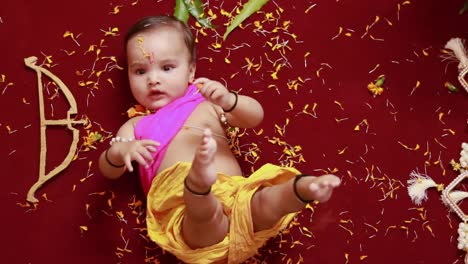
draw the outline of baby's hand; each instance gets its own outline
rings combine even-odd
[[[146,167],[153,162],[153,158],[151,152],[156,152],[156,147],[160,145],[160,143],[152,140],[135,140],[127,142],[116,142],[111,146],[117,148],[117,152],[121,156],[128,171],[133,172],[132,161],[136,161],[141,165]]]
[[[198,86],[200,92],[208,101],[217,105],[224,109],[228,109],[232,106],[234,98],[230,98],[233,96],[229,91],[224,85],[217,81],[211,80],[207,78],[202,77],[197,79],[192,83]]]

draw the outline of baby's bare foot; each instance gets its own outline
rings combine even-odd
[[[325,202],[329,200],[332,194],[334,188],[338,187],[340,185],[341,181],[337,176],[329,174],[317,177],[313,176],[303,176],[297,180],[296,187],[298,197],[300,200],[309,201],[314,200],[320,202]]]
[[[217,147],[217,143],[212,136],[212,132],[208,129],[206,129],[203,134],[202,141],[195,153],[195,155],[190,172],[186,180],[186,186],[192,193],[197,194],[208,194],[210,189],[212,185],[217,179],[216,169],[214,165],[214,159]]]

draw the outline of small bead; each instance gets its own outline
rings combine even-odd
[[[134,140],[136,139],[132,137],[127,139],[128,138],[125,138],[117,136],[117,137],[111,139],[110,143],[109,141],[110,145],[111,145],[115,143],[116,142],[129,142]]]
[[[220,117],[221,124],[222,123],[224,124],[227,125],[227,119],[225,115],[224,114],[223,112]]]

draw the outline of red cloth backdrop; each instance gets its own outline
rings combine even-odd
[[[294,164],[298,169],[316,174],[333,171],[344,181],[330,201],[304,210],[289,231],[270,241],[251,262],[280,263],[463,263],[463,252],[456,249],[458,217],[449,213],[436,190],[429,190],[428,199],[420,206],[413,205],[407,193],[407,181],[412,170],[427,172],[436,182],[447,184],[459,174],[449,165],[450,159],[459,160],[462,141],[467,141],[467,93],[463,90],[453,93],[443,86],[447,80],[458,87],[456,63],[441,62],[441,50],[451,37],[468,37],[467,15],[457,15],[464,1],[349,1],[292,1],[280,0],[269,2],[223,42],[221,38],[228,18],[222,14],[222,10],[235,14],[239,1],[210,1],[210,9],[217,17],[213,22],[219,35],[210,30],[198,30],[198,60],[197,75],[225,81],[229,88],[257,98],[265,107],[265,121],[255,130],[249,129],[239,138],[242,155],[239,159],[245,174],[266,162]],[[37,192],[40,202],[34,207],[26,203],[26,192],[38,178],[40,133],[37,78],[35,72],[24,65],[23,59],[33,55],[69,87],[78,104],[78,118],[88,117],[92,126],[74,126],[80,129],[80,148],[89,133],[98,132],[106,137],[112,135],[127,118],[126,111],[135,103],[129,91],[125,71],[116,68],[111,56],[115,56],[118,65],[124,66],[123,36],[130,25],[143,16],[173,13],[174,1],[50,1],[4,1],[0,6],[1,63],[0,68],[0,132],[2,228],[2,260],[6,263],[146,263],[177,263],[176,258],[162,251],[145,237],[144,200],[136,174],[128,174],[116,181],[105,180],[96,168],[99,154],[108,147],[108,139],[91,145],[97,149],[77,152],[77,158],[66,169]],[[61,162],[71,143],[71,134],[63,127],[47,127],[47,172]],[[47,76],[43,76],[46,116],[50,119],[64,118],[68,106],[63,95]],[[386,77],[383,94],[373,97],[366,86],[383,73]],[[196,28],[193,18],[189,23]]]

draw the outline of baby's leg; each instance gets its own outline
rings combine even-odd
[[[185,180],[184,199],[186,207],[185,215],[183,220],[182,233],[187,244],[193,249],[209,246],[217,243],[223,240],[228,231],[229,225],[227,217],[224,215],[222,207],[220,203],[210,191],[212,184],[216,181],[217,177],[213,161],[217,146],[215,141],[212,137],[211,130],[205,130],[201,144],[195,154],[191,169]]]
[[[340,179],[334,175],[324,175],[319,177],[309,176],[298,176],[282,184],[264,188],[258,191],[253,197],[251,203],[251,207],[254,229],[255,231],[259,231],[273,227],[285,214],[299,211],[304,208],[305,203],[315,200],[321,202],[325,202],[330,199],[333,189],[340,185]]]

